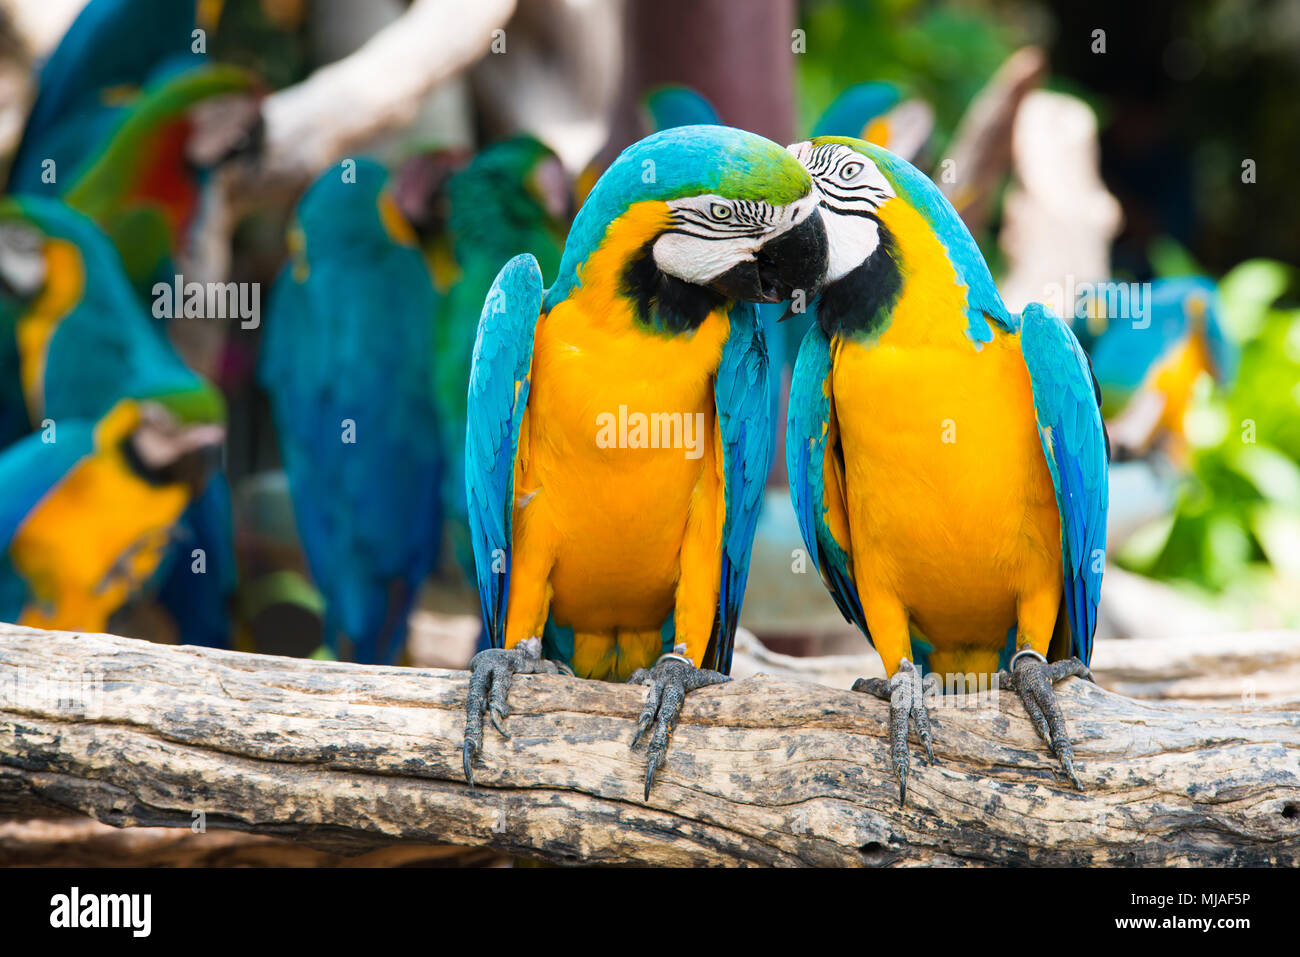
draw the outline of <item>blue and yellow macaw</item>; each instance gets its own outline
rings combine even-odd
[[[1065,322],[1033,303],[1018,318],[1007,311],[971,234],[934,184],[910,164],[882,148],[858,139],[830,137],[792,145],[820,191],[829,244],[829,266],[813,325],[800,347],[791,392],[786,449],[792,500],[805,543],[839,610],[875,645],[890,678],[859,681],[854,688],[890,700],[891,754],[903,801],[907,791],[909,718],[934,760],[919,666],[946,687],[973,689],[1002,667],[1001,684],[1017,690],[1035,726],[1078,787],[1071,744],[1051,683],[1069,675],[1087,675],[1104,566],[1108,446],[1087,357]]]
[[[30,435],[0,454],[0,620],[52,630],[106,631],[111,615],[139,593],[157,570],[181,513],[207,480],[224,438],[224,427],[201,421],[186,421],[181,415],[198,411],[186,397],[159,395],[119,400],[98,422],[69,418]]]
[[[1199,275],[1161,279],[1149,284],[1102,282],[1076,310],[1073,328],[1089,355],[1100,387],[1103,413],[1111,423],[1117,452],[1139,456],[1161,446],[1178,462],[1186,459],[1184,422],[1198,379],[1208,374],[1221,385],[1229,385],[1235,377],[1238,358],[1235,344],[1226,336],[1220,322],[1217,287],[1213,280]]]
[[[115,243],[136,294],[148,303],[155,282],[172,282],[175,256],[186,246],[199,212],[203,170],[237,151],[255,134],[252,128],[223,129],[205,155],[194,147],[191,111],[203,102],[231,96],[252,97],[254,80],[242,70],[207,63],[194,49],[194,30],[200,22],[193,0],[91,0],[68,30],[40,73],[38,94],[10,173],[10,192],[61,199],[92,218]],[[177,621],[180,637],[186,644],[225,645],[229,635],[228,604],[236,582],[227,480],[218,470],[181,519],[172,553],[162,561],[155,586],[160,602]],[[201,550],[203,575],[192,571],[195,549]],[[238,123],[253,123],[256,115],[245,110]]]
[[[579,677],[631,681],[651,686],[635,740],[653,724],[646,777],[646,795],[688,691],[726,678],[770,450],[765,348],[753,301],[780,301],[819,278],[825,267],[825,238],[808,174],[789,153],[755,134],[717,126],[686,126],[654,134],[626,149],[601,177],[574,221],[555,282],[545,291],[537,261],[526,254],[507,263],[486,299],[475,344],[466,443],[466,483],[480,597],[491,648],[474,656],[463,758],[467,780],[482,743],[484,710],[500,730],[512,673],[569,669]]]
[[[89,501],[108,501],[115,487],[133,501],[142,473],[148,479],[175,466],[185,477],[168,485],[156,510],[142,504],[142,516],[150,516],[150,543],[160,521],[169,532],[176,520],[169,506],[180,488],[183,507],[205,491],[224,439],[225,404],[217,391],[184,366],[135,299],[114,247],[89,220],[60,202],[28,196],[0,199],[0,371],[1,446],[31,445],[31,432],[43,443],[63,443],[62,434],[82,435],[86,442],[67,441],[67,457],[37,456],[52,469],[71,468],[96,447],[89,437],[113,415],[114,443],[130,432],[146,454],[143,467],[131,454],[125,458],[135,471],[94,468],[85,473],[103,485],[78,484],[68,504],[55,504],[47,514],[71,521]],[[75,591],[84,582],[73,577],[56,589],[37,589],[51,601],[50,614],[70,628],[102,628],[104,621],[77,619],[78,610],[101,606]],[[103,546],[87,546],[86,564],[117,562],[118,538],[106,531]],[[185,571],[193,577],[207,576],[207,555],[192,570],[189,550],[185,553]],[[144,532],[125,519],[119,535],[137,543]],[[207,636],[219,631],[228,617],[222,607],[218,621],[204,621]],[[161,559],[151,557],[131,567],[157,570]],[[126,596],[135,597],[140,583],[132,576]],[[105,613],[115,610],[121,596],[114,592]],[[108,450],[109,463],[118,466],[120,457]],[[119,513],[110,507],[104,521]],[[28,490],[43,489],[39,479]]]
[[[325,641],[337,654],[345,637],[354,661],[393,663],[404,650],[409,612],[439,553],[442,515],[441,488],[444,457],[429,377],[435,322],[434,293],[412,228],[398,210],[383,167],[368,159],[348,160],[322,174],[300,201],[289,239],[291,259],[276,284],[262,350],[260,381],[270,396],[284,469],[289,479],[298,529],[310,570],[326,602]]]
[[[394,177],[394,198],[418,234],[437,297],[432,364],[432,388],[447,445],[444,496],[447,512],[445,527],[454,554],[468,581],[475,581],[464,481],[464,440],[467,418],[467,396],[474,341],[484,300],[503,265],[520,252],[531,253],[548,275],[557,271],[573,205],[569,178],[556,154],[533,136],[521,135],[488,146],[455,169],[445,152],[422,154],[409,160]]]

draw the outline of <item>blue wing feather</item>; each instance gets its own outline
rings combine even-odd
[[[1068,326],[1040,304],[1032,303],[1021,314],[1021,349],[1030,376],[1040,437],[1051,475],[1060,514],[1065,610],[1070,632],[1070,652],[1087,664],[1091,656],[1105,555],[1108,500],[1108,457],[1105,434],[1087,356]]]
[[[541,270],[535,257],[527,253],[510,260],[499,273],[484,304],[474,348],[469,387],[466,439],[465,476],[470,531],[485,630],[493,647],[504,647],[506,615],[511,566],[515,463],[528,396],[535,329],[541,312],[543,290]]]
[[[704,666],[725,672],[730,670],[736,626],[747,581],[750,557],[772,452],[772,410],[769,402],[768,355],[756,308],[750,304],[737,303],[730,312],[730,334],[724,347],[715,382],[715,398],[723,449],[723,489],[725,508],[719,600],[714,632],[704,659]]]
[[[823,470],[830,419],[830,402],[827,381],[831,373],[830,343],[820,327],[813,323],[801,344],[793,375],[789,404],[786,443],[787,469],[793,506],[804,542],[827,588],[846,620],[855,625],[871,640],[852,573],[850,556],[835,539],[824,518],[827,505]]]

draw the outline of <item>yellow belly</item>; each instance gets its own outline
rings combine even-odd
[[[1060,587],[1059,518],[1050,476],[1037,433],[1030,385],[1016,336],[999,332],[979,353],[965,339],[891,343],[887,334],[874,349],[843,342],[835,358],[833,386],[846,476],[847,504],[858,588],[867,604],[876,596],[898,599],[913,624],[949,665],[989,671],[1017,618],[1021,598]]]
[[[24,609],[19,624],[57,630],[105,631],[108,619],[156,569],[169,539],[169,532],[188,502],[188,491],[181,485],[153,487],[130,474],[116,449],[105,449],[82,461],[44,498],[14,536],[10,551],[16,569],[28,583],[36,599]]]
[[[640,631],[657,656],[658,630],[673,609],[692,496],[714,463],[714,377],[728,327],[725,315],[710,316],[693,334],[673,337],[593,327],[573,304],[561,303],[539,325],[534,350],[529,409],[528,465],[516,501],[525,501],[530,529],[545,528],[554,537],[550,611],[556,622],[581,632]],[[700,585],[717,591],[717,579]]]

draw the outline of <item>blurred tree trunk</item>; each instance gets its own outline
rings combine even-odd
[[[795,0],[628,0],[625,22],[625,61],[623,81],[603,159],[608,162],[623,148],[645,134],[638,101],[647,89],[665,83],[685,84],[697,90],[715,106],[724,123],[757,132],[783,145],[792,141],[795,132],[794,69],[791,33],[795,25]]]

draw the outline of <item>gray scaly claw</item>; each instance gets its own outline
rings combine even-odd
[[[1032,651],[1022,651],[1012,658],[1012,671],[999,673],[1001,684],[1016,691],[1040,737],[1047,743],[1052,752],[1061,762],[1066,774],[1077,790],[1083,791],[1083,787],[1074,767],[1074,756],[1067,727],[1052,685],[1068,677],[1075,676],[1093,680],[1088,667],[1076,657],[1049,663],[1040,655]]]
[[[891,761],[898,779],[900,807],[905,805],[907,779],[910,767],[907,739],[910,725],[914,725],[926,751],[929,764],[936,763],[932,745],[931,725],[922,694],[922,677],[909,660],[904,658],[893,676],[888,679],[874,678],[857,680],[852,687],[853,691],[872,695],[890,703],[890,747]]]
[[[639,669],[628,679],[628,683],[650,686],[631,744],[634,748],[653,722],[654,729],[648,745],[644,797],[648,800],[654,775],[665,759],[670,737],[678,721],[686,694],[701,687],[731,681],[729,677],[718,672],[698,668],[685,656],[686,646],[678,643],[672,654],[666,654],[650,669]]]
[[[508,697],[513,674],[544,673],[560,673],[560,668],[555,663],[541,658],[541,640],[534,636],[522,642],[512,649],[487,649],[475,655],[469,665],[471,676],[466,708],[466,724],[463,750],[464,772],[467,783],[473,787],[472,760],[482,750],[485,713],[489,714],[492,724],[503,737],[510,737],[502,725],[509,714]]]

